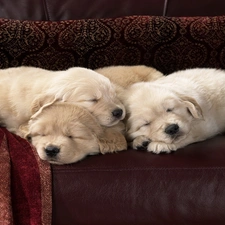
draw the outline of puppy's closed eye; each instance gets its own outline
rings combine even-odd
[[[164,110],[169,113],[169,112],[173,112],[175,109],[176,104],[177,106],[177,99],[172,98],[168,98],[164,100],[162,105]]]
[[[146,121],[140,128],[142,127],[146,127],[150,125],[151,123]]]
[[[96,98],[92,98],[94,99],[87,100],[87,101],[96,103],[97,102],[100,100]]]
[[[166,112],[171,112],[175,109],[171,108],[168,108],[167,107]]]

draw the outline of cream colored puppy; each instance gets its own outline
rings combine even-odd
[[[126,140],[123,134],[124,126],[122,123],[117,124],[116,127],[104,127],[100,125],[95,117],[85,108],[74,104],[59,102],[53,102],[42,106],[40,105],[41,109],[33,108],[34,111],[38,110],[31,118],[28,124],[22,125],[20,127],[20,136],[28,138],[32,144],[36,147],[39,157],[43,160],[56,164],[64,164],[73,163],[78,161],[89,155],[101,153],[103,154],[111,152],[121,151],[127,148]]]
[[[157,79],[163,76],[163,74],[159,71],[153,68],[154,67],[150,67],[143,65],[137,65],[133,66],[112,66],[100,68],[95,70],[97,72],[109,78],[111,82],[123,88],[126,88],[135,83],[140,82],[152,81]]]
[[[106,126],[113,126],[125,117],[125,110],[123,105],[117,97],[115,90],[109,79],[98,73],[92,70],[78,67],[71,68],[64,71],[51,71],[33,67],[18,67],[0,70],[0,120],[1,124],[7,127],[11,132],[16,132],[19,126],[31,117],[31,108],[36,105],[39,100],[49,99],[49,103],[55,99],[67,102],[75,103],[86,108],[94,115],[95,115],[100,124]]]
[[[127,109],[129,117],[127,123],[127,135],[129,140],[133,142],[133,147],[136,149],[146,147],[148,151],[156,153],[173,151],[195,142],[199,142],[225,131],[225,71],[221,70],[202,68],[204,69],[197,68],[177,72],[149,83],[137,83],[130,87],[124,98],[125,105]]]

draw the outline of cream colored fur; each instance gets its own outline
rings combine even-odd
[[[163,74],[159,71],[152,67],[150,67],[143,65],[138,65],[134,66],[112,66],[100,68],[95,70],[97,72],[109,78],[111,82],[120,86],[124,88],[126,88],[135,83],[140,82],[152,81],[157,79],[163,76]]]
[[[124,130],[124,126],[121,122],[115,126],[109,127],[105,127],[100,125],[97,120],[88,110],[83,107],[74,104],[52,101],[54,102],[40,106],[39,110],[37,107],[33,108],[33,115],[28,123],[21,125],[19,129],[21,136],[30,140],[32,144],[36,147],[38,154],[42,160],[46,160],[51,163],[58,164],[65,164],[77,162],[87,156],[100,153],[104,154],[107,153],[125,150],[127,146],[126,140],[123,134]],[[59,152],[55,155],[53,151],[50,149],[55,149]]]
[[[148,151],[156,153],[173,151],[195,142],[203,141],[220,133],[225,130],[225,71],[205,68],[195,68],[176,72],[172,74],[152,82],[145,83],[141,82],[133,85],[127,90],[124,96],[124,103],[128,113],[127,130],[127,138],[133,142],[133,147],[137,149],[141,147],[146,147]],[[170,129],[171,125],[176,128]]]
[[[19,126],[31,117],[31,108],[36,105],[38,107],[39,101],[45,101],[46,104],[57,99],[66,102],[76,103],[86,108],[94,115],[95,115],[100,124],[106,126],[113,126],[125,117],[125,110],[123,105],[118,99],[114,88],[109,79],[92,70],[78,67],[71,68],[64,71],[51,71],[33,67],[18,67],[0,70],[0,120],[1,124],[7,127],[11,131],[16,133]],[[122,112],[121,116],[113,116],[112,112],[120,108]]]

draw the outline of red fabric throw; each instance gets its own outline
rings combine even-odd
[[[51,178],[50,165],[47,163],[40,160],[34,148],[25,140],[9,132],[5,129],[1,127],[0,132],[0,209],[0,224],[9,225],[13,224],[16,225],[41,225],[39,224],[47,225],[51,224],[51,211],[52,207],[51,192]]]

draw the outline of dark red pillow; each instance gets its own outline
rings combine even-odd
[[[167,74],[176,70],[181,69],[195,67],[212,67],[225,68],[225,59],[224,55],[225,49],[225,16],[211,17],[171,17],[149,16],[131,16],[111,19],[98,19],[74,20],[53,22],[49,21],[24,21],[0,19],[0,68],[24,65],[36,66],[48,69],[57,70],[66,69],[73,66],[80,66],[95,69],[95,68],[110,65],[130,65],[143,64],[152,66]]]

